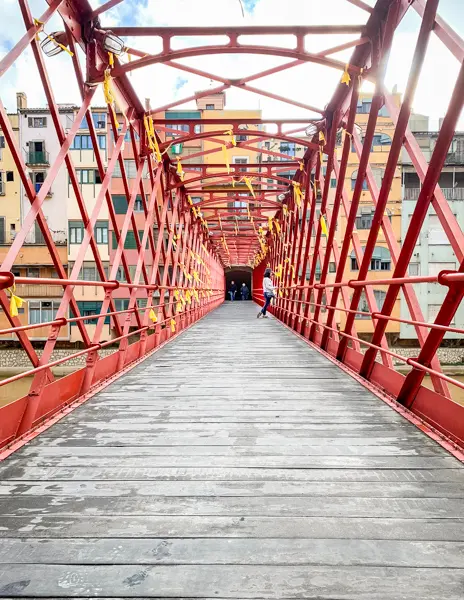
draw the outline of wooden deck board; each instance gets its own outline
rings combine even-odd
[[[0,464],[0,597],[219,598],[294,598],[338,600],[461,599],[464,595],[464,467],[451,455],[273,319],[257,320],[252,303],[226,304]]]

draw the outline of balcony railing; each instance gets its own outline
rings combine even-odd
[[[33,284],[18,284],[16,287],[16,294],[24,298],[37,298],[52,297],[61,298],[63,295],[63,289],[58,286],[49,285]]]
[[[464,188],[460,187],[456,188],[448,188],[440,187],[441,190],[444,196],[447,200],[464,200]],[[417,200],[419,196],[420,192],[420,188],[403,188],[403,200]]]
[[[27,154],[27,165],[49,165],[49,153],[45,151],[29,151]]]

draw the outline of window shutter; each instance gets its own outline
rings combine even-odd
[[[31,128],[33,127],[33,119],[32,117],[28,117],[28,127]]]
[[[5,138],[4,136],[0,136],[0,149],[6,148],[5,147]]]
[[[124,195],[114,195],[112,196],[113,202],[113,204],[116,214],[126,214],[128,206],[126,198]]]

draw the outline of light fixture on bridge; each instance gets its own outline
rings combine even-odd
[[[67,50],[68,43],[67,38],[66,32],[62,31],[57,31],[50,34],[45,34],[46,36],[42,41],[40,45],[42,50],[46,56],[51,57],[57,55],[62,52]]]
[[[104,32],[102,43],[103,48],[108,52],[110,52],[116,55],[120,55],[123,53],[125,45],[123,40],[115,35],[111,30],[109,30]]]
[[[278,196],[278,200],[282,202],[285,200],[286,196],[286,195],[287,194],[283,193],[279,195]]]

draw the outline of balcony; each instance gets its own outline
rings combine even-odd
[[[61,298],[63,295],[63,287],[61,286],[46,285],[40,284],[17,284],[16,287],[16,294],[23,298],[47,298],[51,297],[56,298]]]
[[[442,187],[441,190],[444,196],[448,200],[464,200],[464,187],[450,188],[446,188]],[[420,192],[420,188],[403,188],[403,200],[417,200],[419,196]]]
[[[28,165],[49,165],[49,153],[45,151],[27,151],[26,164]]]

